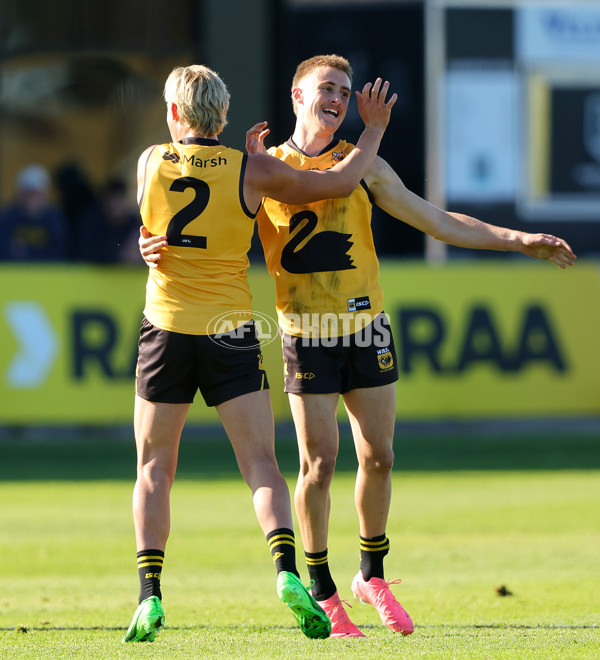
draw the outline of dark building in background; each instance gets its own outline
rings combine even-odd
[[[491,223],[531,231],[551,232],[568,239],[579,254],[600,254],[599,204],[600,140],[600,68],[587,60],[574,62],[566,81],[552,62],[542,62],[542,76],[549,93],[545,109],[549,127],[543,146],[533,140],[539,113],[525,110],[526,90],[534,86],[537,63],[519,52],[519,20],[541,4],[506,0],[493,6],[455,1],[427,3],[422,0],[251,0],[179,0],[175,5],[157,0],[90,0],[84,3],[73,0],[2,0],[0,6],[0,206],[12,198],[16,173],[29,164],[41,164],[53,175],[55,199],[61,198],[64,169],[75,168],[95,195],[114,177],[124,180],[133,198],[137,157],[147,145],[168,140],[161,87],[173,66],[201,61],[220,73],[231,91],[232,106],[222,142],[243,150],[246,129],[265,118],[270,124],[269,146],[287,140],[295,124],[290,97],[291,82],[297,63],[316,54],[335,53],[348,57],[353,67],[355,89],[379,75],[389,80],[399,96],[380,151],[411,191],[444,207],[474,215]],[[473,189],[447,184],[458,172],[448,154],[464,156],[480,184],[490,179],[495,162],[484,153],[469,153],[466,142],[473,146],[479,137],[463,111],[457,113],[463,136],[449,148],[447,136],[457,127],[457,115],[449,112],[448,93],[451,83],[480,75],[484,81],[500,70],[522,81],[514,87],[516,126],[512,147],[517,180],[524,181],[528,172],[548,170],[545,193],[526,185],[501,197],[473,194]],[[426,236],[374,207],[373,228],[377,252],[384,257],[424,257]],[[600,31],[586,19],[587,14],[565,2],[563,14],[556,14],[556,30],[586,29],[587,39],[600,44]],[[339,136],[355,142],[363,126],[353,101]],[[501,257],[501,253],[449,248],[450,257]],[[431,33],[429,19],[433,8],[441,14],[441,32]],[[499,128],[485,117],[478,125],[486,137]],[[429,67],[434,51],[441,53],[436,67]],[[259,257],[261,248],[256,239],[253,252]],[[550,166],[545,169],[545,152],[551,156]],[[445,171],[441,181],[432,170]]]
[[[33,163],[43,166],[51,174],[53,200],[62,205],[69,222],[69,248],[67,258],[74,259],[81,212],[116,176],[126,182],[131,202],[135,205],[136,159],[147,145],[169,140],[162,97],[163,84],[173,66],[192,62],[198,56],[198,1],[182,0],[176,8],[177,31],[166,28],[175,18],[173,6],[160,0],[140,1],[94,0],[84,3],[68,0],[47,3],[42,0],[2,0],[0,6],[0,206],[13,197],[17,172]]]
[[[424,196],[425,165],[424,48],[424,11],[422,2],[382,3],[300,3],[280,4],[275,35],[274,107],[276,119],[269,140],[278,145],[293,133],[294,119],[290,95],[292,79],[298,62],[314,55],[334,53],[348,58],[354,70],[353,88],[360,89],[365,82],[380,76],[390,81],[392,90],[399,94],[379,153],[397,172],[407,187],[419,195]],[[422,257],[424,249],[424,234],[389,216],[377,207],[373,208],[373,230],[377,251],[382,256],[400,255]],[[362,122],[353,101],[338,137],[356,142],[362,129]]]

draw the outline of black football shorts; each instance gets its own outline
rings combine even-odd
[[[374,387],[396,382],[398,378],[397,362],[392,334],[386,314],[382,313],[375,318],[372,323],[353,335],[329,338],[303,338],[282,334],[282,347],[284,366],[285,392],[298,394],[345,393],[358,388]]]
[[[143,317],[140,333],[136,377],[136,393],[145,400],[166,403],[192,403],[198,389],[208,406],[215,406],[244,394],[268,388],[267,376],[262,366],[263,359],[253,320],[227,335],[191,335],[167,331],[155,327]]]

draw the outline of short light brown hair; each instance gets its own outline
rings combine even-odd
[[[191,65],[186,67],[176,67],[167,78],[164,89],[164,98],[167,103],[175,103],[178,109],[180,122],[185,126],[204,136],[218,135],[224,128],[227,123],[227,114],[229,106],[230,96],[226,86],[216,72],[203,65]]]
[[[297,87],[300,80],[309,74],[315,69],[323,67],[329,67],[337,69],[341,71],[347,75],[352,84],[353,73],[352,68],[348,60],[341,56],[333,54],[328,55],[317,55],[303,61],[297,67],[292,83],[292,88]]]
[[[346,74],[352,85],[353,72],[352,68],[348,60],[341,56],[333,54],[327,55],[317,55],[303,61],[297,66],[292,83],[292,90],[298,86],[301,80],[311,73],[316,69],[323,67],[329,67],[337,69]],[[296,114],[296,104],[292,95],[292,100],[294,112]]]

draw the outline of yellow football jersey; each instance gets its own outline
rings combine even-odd
[[[266,198],[258,215],[258,228],[264,251],[267,266],[276,283],[276,300],[279,323],[284,332],[296,336],[314,336],[329,337],[353,334],[370,323],[383,309],[383,294],[379,281],[379,264],[375,250],[371,227],[372,205],[370,194],[363,181],[348,198],[330,199],[303,205],[288,205]],[[299,151],[289,142],[270,149],[270,154],[301,170],[328,170],[352,151],[355,146],[340,140],[317,157],[310,157]]]
[[[242,152],[220,145],[217,141],[198,138],[184,138],[183,143],[157,145],[147,159],[140,203],[140,210],[144,225],[155,235],[166,235],[169,245],[163,252],[158,268],[149,270],[144,315],[154,325],[162,329],[187,334],[215,334],[223,328],[223,324],[215,325],[214,320],[227,313],[228,330],[237,328],[252,318],[252,300],[247,280],[248,254],[253,232],[255,215],[246,208],[243,198],[243,179],[247,158]]]

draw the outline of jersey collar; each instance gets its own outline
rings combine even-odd
[[[203,137],[188,136],[181,139],[180,142],[181,144],[188,145],[192,144],[194,145],[211,146],[215,146],[220,144],[218,140],[216,139],[203,138]]]
[[[318,157],[326,153],[334,148],[339,142],[339,140],[332,140],[320,153],[315,156],[310,156],[305,152],[297,146],[292,137],[290,137],[287,142],[287,145],[302,154],[309,157]]]

